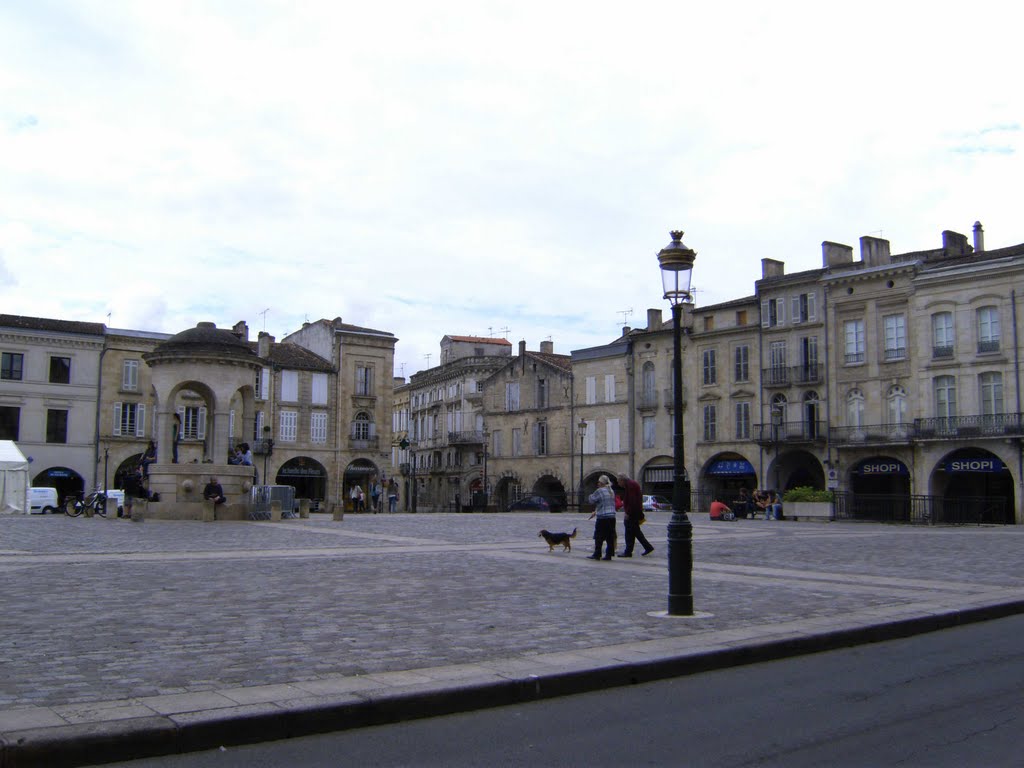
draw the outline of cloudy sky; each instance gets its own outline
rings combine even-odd
[[[562,0],[383,2],[236,0],[149,2],[145,0],[4,0],[0,5],[0,311],[174,333],[206,319],[227,327],[241,319],[280,338],[307,319],[334,318],[395,333],[397,375],[437,364],[443,334],[502,336],[535,349],[549,337],[561,353],[610,341],[627,325],[644,326],[647,307],[663,308],[656,254],[677,227],[698,254],[694,272],[698,306],[751,295],[764,256],[785,261],[787,273],[819,267],[823,239],[855,245],[865,233],[888,238],[895,253],[937,247],[944,228],[966,233],[981,219],[989,249],[1024,242],[1021,202],[1024,108],[1019,41],[1024,12],[1007,2],[851,3],[733,2],[586,3]]]

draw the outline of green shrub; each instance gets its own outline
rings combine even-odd
[[[786,491],[783,498],[783,503],[794,502],[829,502],[833,501],[833,492],[826,490],[821,490],[808,486],[802,486]]]

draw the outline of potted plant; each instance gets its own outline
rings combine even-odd
[[[801,519],[825,521],[834,519],[833,506],[834,495],[831,491],[818,489],[808,486],[802,486],[786,491],[783,497],[783,510],[786,518],[797,520]]]

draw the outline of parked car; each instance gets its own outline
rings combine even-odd
[[[48,487],[30,487],[28,492],[29,510],[30,514],[49,514],[59,511],[59,503],[58,494],[56,488]]]
[[[662,510],[670,511],[673,507],[672,502],[662,496],[652,495],[643,495],[643,511],[648,512]]]
[[[550,504],[544,497],[533,495],[520,498],[509,505],[507,511],[533,510],[536,511],[550,511]]]

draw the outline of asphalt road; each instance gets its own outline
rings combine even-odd
[[[286,741],[117,764],[129,768],[259,768],[303,766],[645,766],[772,767],[951,766],[1021,766],[1020,723],[1024,721],[1024,617],[1018,616],[905,639],[535,703]]]

